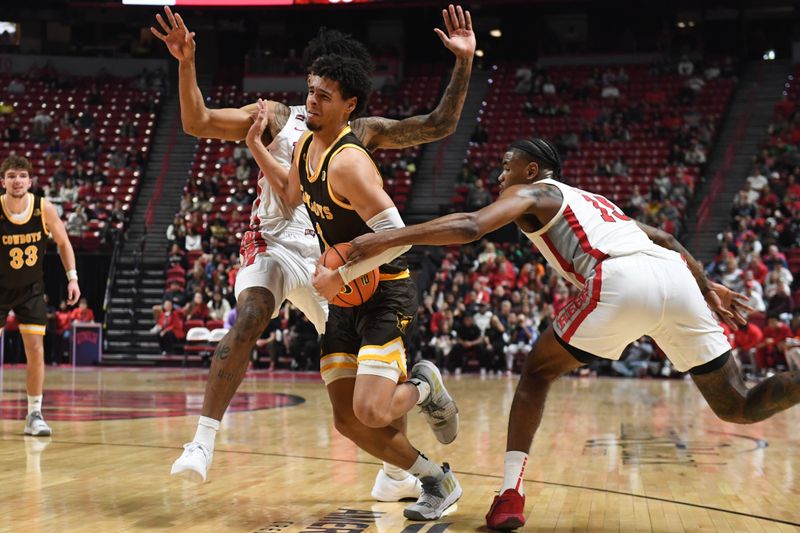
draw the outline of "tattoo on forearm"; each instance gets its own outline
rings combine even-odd
[[[360,139],[364,140],[368,132],[372,133],[371,138],[378,139],[382,137],[387,145],[403,147],[421,144],[441,139],[450,133],[455,127],[459,119],[466,97],[471,69],[471,62],[459,60],[456,64],[450,81],[439,104],[430,114],[411,117],[399,121],[380,117],[371,117],[354,121],[351,127],[354,134]],[[370,142],[367,148],[373,150],[378,147],[376,143]]]
[[[270,120],[269,129],[272,139],[281,131],[286,124],[290,115],[290,108],[283,104],[276,102],[274,106],[274,113]]]
[[[235,377],[234,373],[232,372],[227,371],[223,370],[219,370],[217,374],[217,378],[227,381],[234,381]]]

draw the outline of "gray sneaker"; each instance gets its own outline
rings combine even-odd
[[[422,488],[422,493],[415,503],[405,508],[404,517],[410,520],[437,520],[460,499],[462,492],[460,485],[450,469],[448,464],[444,463],[443,467],[444,475],[441,479],[430,477],[421,478]]]
[[[426,418],[438,441],[443,444],[448,444],[454,441],[458,433],[459,425],[458,408],[443,383],[442,376],[438,368],[431,361],[423,360],[414,365],[411,372],[411,379],[423,380],[430,385],[430,394],[427,400],[420,406]]]
[[[36,411],[27,415],[24,431],[24,435],[41,436],[51,436],[52,431],[48,424],[43,419],[41,412]]]

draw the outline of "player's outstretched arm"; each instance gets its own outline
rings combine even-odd
[[[455,54],[456,60],[450,81],[437,107],[429,114],[410,117],[402,120],[397,120],[380,117],[368,117],[355,120],[352,124],[352,130],[370,151],[380,148],[402,148],[435,141],[454,133],[461,114],[468,88],[476,42],[469,11],[464,11],[461,6],[455,7],[451,4],[448,9],[442,11],[446,33],[437,28],[433,29],[445,46]]]
[[[59,255],[68,279],[68,286],[67,303],[72,306],[79,300],[81,293],[78,283],[75,254],[68,237],[67,231],[54,206],[48,200],[42,200],[42,205],[45,212],[45,219],[47,227],[53,238],[57,246]]]
[[[701,264],[688,252],[674,236],[664,231],[637,221],[637,224],[655,244],[680,253],[683,257],[687,265],[711,310],[717,314],[726,324],[735,329],[747,323],[747,316],[754,311],[747,304],[748,299],[745,295],[735,292],[720,284],[712,282],[707,278]]]
[[[522,215],[535,210],[540,199],[539,188],[532,188],[525,186],[514,186],[507,189],[495,202],[475,212],[450,214],[424,223],[378,234],[369,234],[360,236],[351,242],[352,247],[348,259],[354,262],[378,254],[391,247],[420,244],[427,245],[439,245],[462,244],[477,240],[486,234],[510,223]]]
[[[213,138],[233,141],[244,140],[257,112],[257,104],[253,103],[240,108],[207,109],[197,81],[195,62],[195,33],[190,31],[180,15],[171,11],[168,5],[165,9],[166,21],[160,14],[156,14],[156,20],[164,33],[151,26],[151,33],[165,44],[170,53],[179,63],[179,94],[181,109],[181,117],[184,131],[188,134],[200,138]],[[289,110],[285,105],[271,101],[271,120],[268,131],[273,137],[282,128],[288,118]]]

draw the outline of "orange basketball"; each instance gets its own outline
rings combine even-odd
[[[379,269],[375,268],[374,270],[352,281],[344,286],[331,304],[341,307],[353,307],[361,305],[371,298],[377,289],[379,281]],[[331,247],[324,252],[320,258],[319,263],[324,266],[330,269],[335,269],[347,263],[347,259],[351,247],[349,243],[340,243]]]

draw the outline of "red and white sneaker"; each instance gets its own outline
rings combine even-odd
[[[510,488],[500,495],[495,496],[490,509],[486,516],[486,521],[488,528],[496,530],[513,530],[522,527],[525,523],[524,509],[525,503],[525,496],[520,494],[515,489]]]

